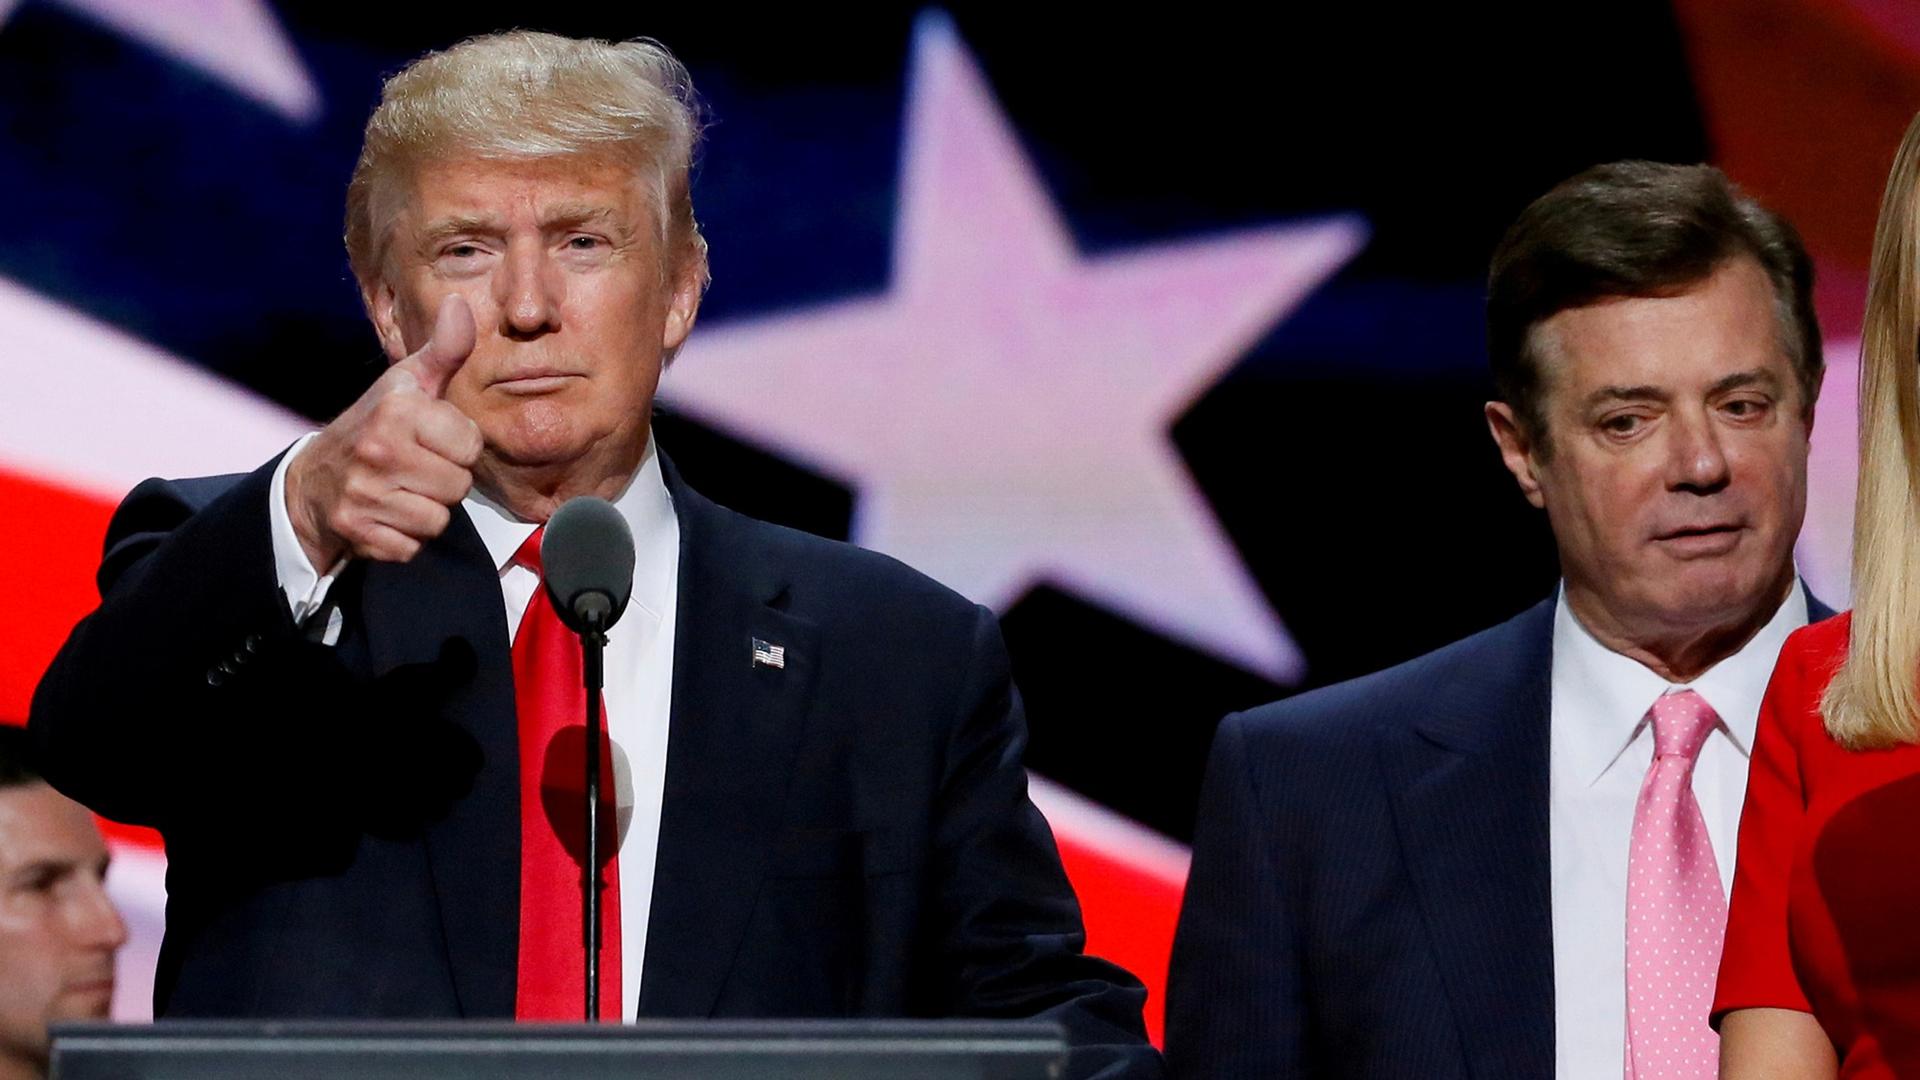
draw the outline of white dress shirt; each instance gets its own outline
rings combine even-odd
[[[1653,756],[1654,735],[1646,715],[1658,696],[1691,688],[1711,706],[1722,721],[1699,751],[1691,786],[1701,809],[1723,886],[1730,894],[1739,819],[1760,703],[1785,638],[1809,620],[1805,594],[1798,580],[1770,621],[1741,650],[1686,685],[1670,683],[1639,662],[1607,649],[1573,616],[1562,588],[1555,615],[1551,670],[1550,771],[1551,871],[1556,1033],[1556,1073],[1559,1080],[1620,1080],[1624,1066],[1627,867],[1635,804]]]
[[[608,636],[605,663],[604,713],[612,752],[618,844],[622,962],[622,1017],[631,1023],[637,1013],[663,802],[671,699],[680,531],[652,440],[628,488],[612,501],[632,529],[636,550],[633,592],[627,609]],[[475,490],[462,503],[498,571],[507,627],[513,637],[540,582],[536,573],[508,562],[537,525],[519,520]],[[285,476],[288,464],[312,436],[293,445],[276,470],[270,494],[270,515],[278,579],[297,621],[319,607],[342,565],[322,574],[310,563],[294,532],[285,505]],[[337,642],[342,622],[338,608],[332,608],[323,642]]]

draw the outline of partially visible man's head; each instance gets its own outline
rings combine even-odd
[[[365,127],[363,147],[347,191],[346,242],[354,274],[363,285],[378,278],[391,238],[388,230],[418,171],[429,164],[465,161],[525,162],[537,160],[595,158],[621,164],[645,189],[659,235],[658,251],[677,261],[692,259],[705,273],[705,246],[693,214],[689,173],[700,130],[691,82],[683,65],[658,43],[644,39],[617,43],[527,31],[515,31],[472,38],[414,61],[384,83],[381,101]]]
[[[0,724],[0,1077],[41,1075],[48,1061],[48,1025],[59,1021],[106,1018],[112,997],[114,954],[126,938],[126,927],[102,888],[109,855],[89,812],[42,781],[32,761],[25,731]]]
[[[1742,194],[1712,167],[1626,162],[1590,169],[1555,188],[1524,211],[1495,251],[1489,285],[1488,336],[1498,400],[1488,406],[1488,418],[1507,464],[1531,502],[1548,510],[1575,610],[1618,633],[1687,636],[1773,610],[1792,578],[1791,551],[1803,518],[1809,429],[1824,367],[1811,295],[1812,266],[1792,226]]]
[[[1548,435],[1543,400],[1550,382],[1552,335],[1542,325],[1560,312],[1615,299],[1672,296],[1705,282],[1714,271],[1740,257],[1750,258],[1767,274],[1780,346],[1791,361],[1806,410],[1812,410],[1825,369],[1812,293],[1813,266],[1793,225],[1742,193],[1714,166],[1624,161],[1593,167],[1565,181],[1528,206],[1507,231],[1491,259],[1487,308],[1488,344],[1496,390],[1537,441]]]

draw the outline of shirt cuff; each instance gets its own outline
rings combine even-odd
[[[324,603],[328,591],[347,561],[344,557],[323,574],[313,566],[293,528],[286,503],[286,478],[289,465],[318,433],[314,431],[298,439],[282,457],[272,477],[269,495],[270,528],[277,580],[287,601],[295,624],[301,624]]]

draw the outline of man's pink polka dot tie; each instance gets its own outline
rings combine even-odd
[[[1712,1080],[1717,1075],[1718,1037],[1707,1025],[1722,948],[1727,906],[1705,822],[1691,786],[1696,758],[1719,718],[1698,694],[1690,690],[1661,696],[1650,709],[1656,752],[1636,803],[1630,850],[1627,898],[1627,1010],[1625,1080]]]

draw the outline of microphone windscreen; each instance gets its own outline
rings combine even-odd
[[[635,560],[634,542],[627,522],[609,501],[583,495],[566,501],[547,521],[541,545],[542,572],[558,616],[571,629],[582,634],[592,628],[588,620],[597,611],[601,614],[598,629],[604,631],[620,618],[630,598]]]

